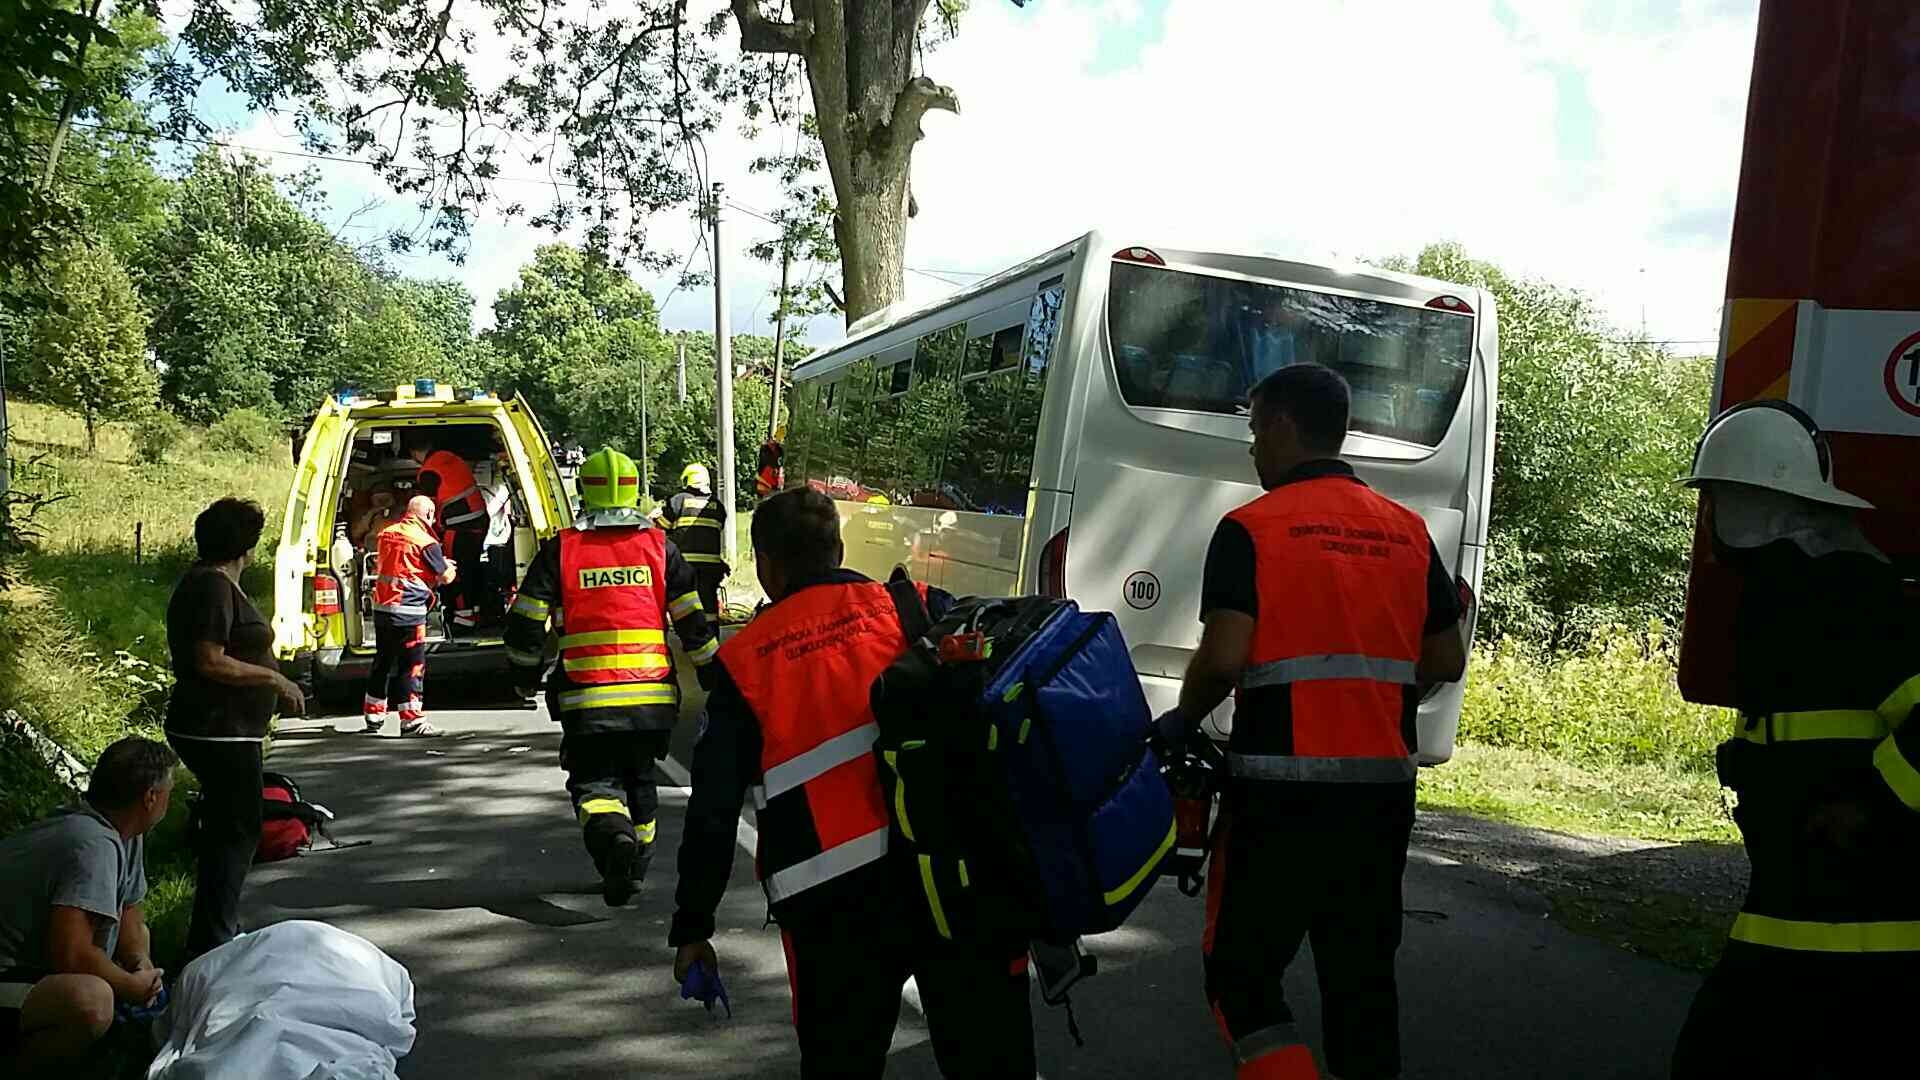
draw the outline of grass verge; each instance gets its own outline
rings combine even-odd
[[[1644,764],[1593,765],[1570,762],[1544,751],[1461,743],[1449,763],[1421,771],[1418,799],[1422,808],[1460,812],[1516,824],[1580,834],[1676,842],[1739,843],[1739,837],[1727,811],[1721,788],[1711,775]]]
[[[131,733],[159,739],[169,683],[163,614],[174,584],[192,560],[192,520],[210,501],[228,495],[254,498],[268,511],[259,564],[243,582],[258,604],[270,606],[270,563],[290,467],[274,456],[256,458],[208,449],[203,433],[193,433],[161,461],[140,461],[132,431],[125,425],[106,425],[95,457],[85,455],[84,428],[77,418],[54,408],[9,402],[17,487],[65,496],[35,518],[44,538],[20,560],[22,584],[0,595],[0,707],[13,709],[86,763],[112,742]],[[183,946],[193,889],[191,859],[185,847],[185,815],[192,778],[182,769],[172,816],[149,837],[147,920],[153,932],[155,961],[168,968]],[[0,744],[0,833],[11,831],[49,811],[69,796],[24,747]]]

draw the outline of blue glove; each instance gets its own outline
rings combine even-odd
[[[138,1021],[143,1022],[156,1018],[166,1009],[169,999],[167,988],[162,984],[157,995],[149,1005],[138,1006],[118,1002],[115,1007],[115,1020],[122,1023]]]
[[[703,961],[696,961],[690,968],[681,988],[682,1000],[699,1000],[711,1014],[716,1000],[725,1008],[727,1017],[731,1018],[730,1000],[717,971],[711,968]]]

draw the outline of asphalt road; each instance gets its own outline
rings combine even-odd
[[[408,1078],[685,1076],[705,1078],[798,1075],[783,960],[745,853],[737,859],[716,942],[735,1010],[728,1021],[678,999],[666,937],[685,789],[678,765],[663,766],[658,858],[646,888],[625,910],[605,909],[567,804],[557,763],[558,730],[543,710],[483,705],[431,713],[451,737],[426,742],[361,736],[357,717],[296,722],[281,728],[269,762],[338,814],[335,835],[367,846],[313,853],[253,871],[246,900],[249,927],[289,918],[320,918],[371,939],[408,967],[416,984],[419,1037],[399,1071]],[[1697,978],[1566,931],[1549,918],[1544,903],[1499,875],[1415,848],[1408,875],[1406,936],[1399,960],[1407,1078],[1659,1078]],[[1074,995],[1087,1046],[1074,1048],[1062,1013],[1035,1000],[1039,1066],[1044,1077],[1224,1077],[1232,1074],[1203,1000],[1198,947],[1203,907],[1163,882],[1124,930],[1088,942],[1102,969]],[[933,1057],[910,991],[895,1040],[890,1076],[936,1077]],[[1310,963],[1304,953],[1285,978],[1306,1032],[1319,1031]],[[430,706],[446,692],[430,686]]]

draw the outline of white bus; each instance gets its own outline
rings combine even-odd
[[[1271,258],[1135,245],[1135,237],[1094,232],[928,305],[871,317],[796,368],[787,445],[787,476],[831,495],[840,506],[848,566],[879,579],[904,564],[915,577],[960,595],[1053,594],[1117,614],[1152,707],[1170,708],[1200,631],[1198,604],[1205,551],[1221,515],[1261,495],[1249,454],[1247,392],[1263,375],[1292,362],[1317,361],[1341,371],[1353,386],[1352,422],[1342,453],[1367,483],[1419,512],[1468,599],[1478,593],[1487,537],[1497,386],[1496,324],[1492,298],[1484,291],[1381,270],[1341,269]],[[1434,764],[1450,757],[1462,698],[1461,684],[1432,691],[1419,712],[1420,760]],[[1220,736],[1230,728],[1231,701],[1210,720]]]

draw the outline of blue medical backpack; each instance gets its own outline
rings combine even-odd
[[[892,843],[912,857],[935,929],[949,939],[1065,944],[1121,926],[1149,892],[1175,839],[1172,798],[1146,741],[1151,717],[1120,630],[1111,613],[1083,613],[1072,601],[1043,597],[962,599],[933,622],[910,584],[898,577],[889,586],[912,646],[872,686],[872,705],[880,733],[875,747],[893,827]]]

